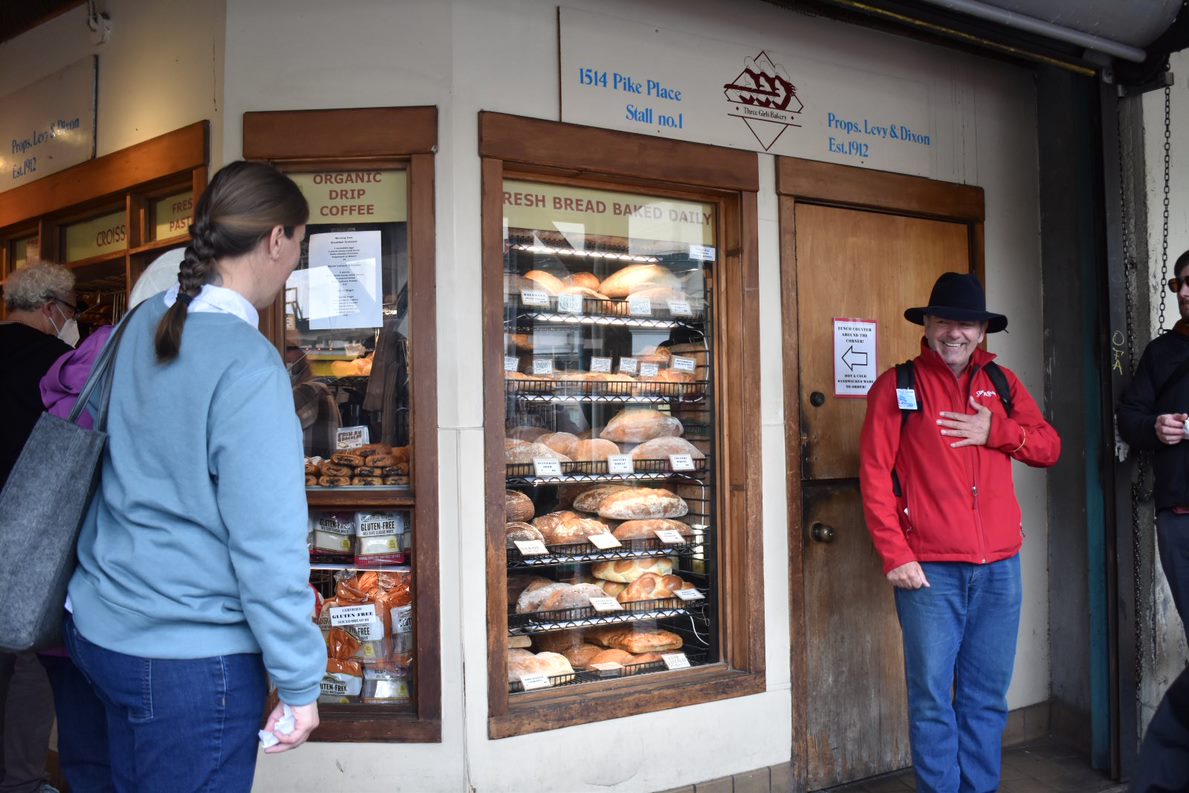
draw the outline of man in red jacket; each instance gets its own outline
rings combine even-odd
[[[1006,696],[1013,668],[1022,595],[1019,553],[1023,539],[1022,518],[1012,479],[1012,459],[1037,467],[1053,466],[1060,454],[1060,440],[1016,375],[992,362],[995,356],[979,348],[986,333],[1004,330],[1007,318],[986,310],[983,289],[973,274],[944,273],[935,284],[927,306],[905,310],[906,320],[925,326],[920,355],[913,360],[909,379],[892,368],[879,377],[870,391],[861,440],[860,479],[867,525],[894,591],[903,636],[913,758],[918,793],[989,793],[999,788],[1001,740],[1007,717]],[[1010,392],[1006,401],[998,391],[1005,385]]]

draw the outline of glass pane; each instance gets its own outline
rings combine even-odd
[[[507,486],[509,693],[712,663],[720,660],[715,469],[712,278],[716,255],[716,205],[708,203],[581,187],[511,180],[504,182],[506,466]]]
[[[67,226],[64,231],[64,248],[67,262],[75,262],[122,251],[127,248],[127,230],[125,212],[120,210],[89,220]]]
[[[16,240],[11,243],[11,254],[12,270],[20,269],[28,265],[32,261],[37,261],[39,252],[38,237],[36,235]]]
[[[188,234],[189,226],[192,222],[193,204],[193,196],[192,191],[186,190],[153,202],[151,207],[153,230],[152,240],[162,240]]]
[[[293,175],[311,203],[311,216],[300,264],[287,283],[284,298],[286,326],[286,359],[294,375],[296,405],[303,424],[306,457],[314,458],[307,482],[310,487],[408,487],[410,479],[408,446],[410,435],[409,376],[407,181],[405,171],[327,172]]]

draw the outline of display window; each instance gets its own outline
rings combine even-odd
[[[488,511],[492,730],[496,737],[671,706],[655,692],[672,686],[676,705],[753,692],[762,685],[762,634],[751,601],[760,586],[737,575],[742,561],[758,550],[754,526],[744,516],[759,505],[723,491],[731,480],[746,476],[750,466],[741,444],[753,429],[752,396],[724,407],[739,394],[726,386],[754,377],[752,354],[723,312],[748,304],[746,255],[732,243],[748,223],[741,191],[686,184],[671,178],[648,181],[624,159],[626,179],[558,176],[554,162],[489,162],[485,170],[485,212],[499,212],[484,228],[500,234],[485,263],[488,300],[498,300],[499,312],[488,312],[488,388],[499,392],[488,401],[488,500],[504,507]],[[611,155],[598,166],[606,170],[632,136],[485,114],[481,124],[510,128],[526,125],[593,157]],[[581,706],[584,695],[612,704],[605,711]]]
[[[271,162],[297,182],[311,207],[299,263],[274,307],[262,315],[263,323],[280,348],[292,379],[295,408],[303,431],[309,523],[310,583],[317,593],[316,619],[327,643],[328,661],[319,699],[322,724],[312,740],[433,741],[440,739],[440,672],[438,656],[436,465],[436,396],[434,352],[433,171],[436,114],[432,108],[252,113],[245,114],[244,156]],[[376,135],[364,148],[345,152],[343,130],[383,133],[401,129],[422,131],[409,137]]]

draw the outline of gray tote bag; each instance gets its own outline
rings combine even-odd
[[[76,565],[76,545],[80,527],[97,484],[107,436],[105,430],[112,378],[110,372],[130,311],[101,352],[68,420],[44,412],[26,442],[0,494],[0,589],[19,605],[0,610],[0,650],[14,652],[62,645],[62,625],[67,586]],[[93,430],[80,427],[76,422],[96,386],[102,388]]]

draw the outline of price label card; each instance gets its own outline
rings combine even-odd
[[[590,543],[596,547],[604,550],[614,548],[621,547],[621,543],[612,533],[602,533],[590,535],[587,538]]]
[[[520,676],[520,681],[524,691],[528,691],[538,689],[551,687],[552,685],[549,676],[542,674],[530,674]]]
[[[688,659],[684,653],[671,653],[667,654],[662,654],[662,659],[668,669],[673,670],[677,669],[690,668],[690,664]]]
[[[330,608],[330,622],[333,627],[364,626],[379,621],[374,604],[336,607]]]
[[[689,247],[689,255],[691,259],[702,261],[715,261],[715,247],[692,244]]]
[[[576,294],[562,294],[557,297],[559,313],[583,314],[583,296]]]
[[[549,295],[545,291],[537,290],[521,290],[521,303],[528,306],[549,307]]]
[[[612,373],[612,359],[609,357],[592,357],[590,363],[590,371],[598,373]]]
[[[504,356],[504,372],[515,372],[518,370],[519,360],[517,356]]]
[[[533,460],[534,470],[537,477],[556,477],[562,475],[560,461],[554,458],[536,458]]]
[[[638,371],[638,363],[637,359],[629,357],[621,357],[619,361],[619,371],[624,374],[628,374],[635,375]]]
[[[627,454],[619,454],[607,456],[608,474],[630,474],[634,473],[634,463],[632,457]]]
[[[704,595],[696,589],[690,588],[685,589],[675,590],[674,594],[680,599],[689,602],[704,599]]]
[[[554,373],[553,360],[550,358],[533,358],[533,374],[538,376],[543,375],[550,375]]]
[[[522,555],[526,556],[541,555],[547,554],[548,550],[542,541],[538,540],[530,540],[526,541],[516,541],[514,543]]]
[[[677,356],[673,356],[670,363],[670,367],[675,370],[692,373],[696,371],[696,360],[692,358]]]
[[[614,597],[590,597],[590,603],[597,613],[606,613],[618,611],[622,611],[622,606]]]
[[[655,532],[659,540],[663,543],[669,545],[680,545],[686,543],[686,539],[678,530],[670,529],[663,529]]]
[[[641,363],[639,367],[639,373],[641,377],[650,378],[654,378],[658,376],[659,372],[659,364],[653,363]]]
[[[336,430],[336,450],[343,451],[363,446],[369,443],[369,427],[365,425],[361,426],[342,427]]]
[[[676,472],[697,470],[691,454],[685,454],[674,454],[669,456],[671,464],[671,469]]]
[[[669,311],[672,316],[692,316],[692,312],[688,301],[683,301],[669,300],[668,305]]]
[[[632,316],[651,316],[652,312],[651,300],[648,298],[638,298],[628,297],[628,304],[629,314]]]

